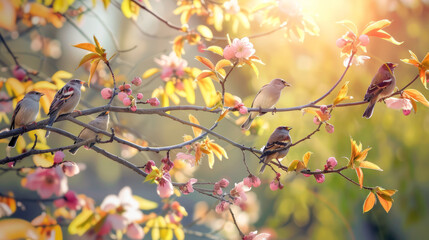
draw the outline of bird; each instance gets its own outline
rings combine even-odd
[[[13,113],[11,125],[10,130],[28,125],[29,124],[35,122],[36,119],[39,112],[39,104],[40,98],[45,94],[35,91],[30,91],[25,95],[23,99],[18,102],[15,109]],[[16,143],[18,139],[19,135],[15,135],[17,136],[13,136],[8,145],[10,147],[15,147]]]
[[[80,100],[81,94],[81,88],[83,81],[76,79],[71,80],[65,85],[56,93],[52,102],[50,106],[48,115],[49,119],[47,126],[52,126],[55,121],[60,115],[70,113],[75,109],[78,104]],[[51,131],[47,130],[45,137],[48,137],[50,132]]]
[[[278,101],[280,97],[282,89],[287,86],[292,86],[282,79],[276,78],[271,81],[270,83],[263,86],[256,95],[252,103],[251,108],[256,108],[263,109],[272,108]],[[250,128],[252,122],[258,115],[263,115],[267,112],[251,112],[247,120],[242,124],[241,128],[246,130]]]
[[[374,107],[377,101],[392,94],[395,88],[396,84],[396,79],[394,75],[394,70],[398,65],[394,63],[388,62],[381,65],[376,74],[373,78],[369,87],[368,88],[366,93],[364,97],[364,101],[370,102],[369,103],[362,117],[369,119],[373,113]]]
[[[267,164],[271,162],[272,159],[275,159],[280,162],[279,158],[283,158],[288,154],[289,148],[292,143],[291,137],[289,133],[292,128],[285,126],[281,126],[276,128],[269,138],[266,145],[264,146],[262,154],[260,157],[261,161],[259,162],[264,162],[260,170],[259,174],[263,173]],[[281,148],[285,148],[284,150],[273,152],[274,151]]]
[[[90,125],[101,130],[102,130],[106,131],[109,123],[109,111],[105,111],[105,112],[100,113],[96,118],[88,123]],[[74,143],[75,144],[79,142],[91,139],[95,139],[97,135],[95,132],[87,128],[85,128],[79,133],[78,138]],[[69,150],[70,153],[75,154],[79,148],[80,147],[76,147]],[[92,147],[95,143],[93,142],[85,146],[88,148]]]

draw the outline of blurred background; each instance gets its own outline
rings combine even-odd
[[[362,118],[366,105],[335,109],[329,122],[335,126],[335,133],[329,134],[323,129],[310,139],[292,148],[283,163],[287,166],[292,160],[299,159],[308,151],[313,152],[309,165],[309,169],[322,169],[328,157],[336,157],[340,166],[346,165],[350,152],[350,137],[363,144],[363,148],[372,147],[366,159],[382,167],[383,172],[364,170],[364,185],[397,189],[392,209],[387,214],[378,203],[369,213],[362,214],[362,205],[368,193],[335,174],[326,175],[326,181],[321,185],[312,177],[308,178],[292,173],[281,176],[284,189],[272,192],[268,186],[275,174],[268,170],[261,177],[263,183],[261,187],[252,189],[247,208],[236,215],[244,233],[253,230],[273,233],[272,239],[412,239],[424,236],[429,220],[427,209],[429,198],[429,176],[426,172],[429,167],[429,151],[426,139],[429,133],[429,110],[419,103],[417,113],[404,116],[401,111],[389,109],[379,102],[371,119]],[[349,82],[349,95],[354,97],[353,101],[361,101],[373,76],[381,64],[391,61],[400,65],[395,71],[398,87],[403,87],[417,75],[417,68],[399,61],[410,56],[407,50],[411,50],[422,60],[429,50],[429,1],[397,0],[328,1],[305,0],[298,1],[304,13],[311,16],[320,29],[319,36],[306,35],[303,42],[284,36],[285,31],[281,30],[268,35],[251,39],[257,55],[266,65],[259,64],[259,77],[247,66],[234,70],[226,83],[227,91],[241,98],[249,108],[257,90],[274,78],[282,78],[293,85],[284,91],[277,108],[291,107],[306,104],[324,94],[339,78],[344,70],[343,59],[335,42],[348,30],[336,22],[346,19],[353,21],[361,32],[370,21],[388,19],[393,22],[385,31],[404,44],[397,46],[383,40],[371,38],[367,55],[371,58],[362,65],[351,67],[344,80]],[[106,10],[99,1],[94,9],[90,1],[76,1],[73,6],[89,9],[80,20],[67,21],[60,30],[50,26],[38,26],[18,36],[4,30],[0,30],[14,53],[19,57],[20,63],[40,72],[35,81],[48,78],[59,70],[64,70],[83,80],[88,78],[88,66],[75,69],[85,52],[71,46],[78,43],[91,42],[94,34],[110,56],[119,51],[112,64],[118,82],[130,83],[133,78],[142,75],[148,68],[159,67],[153,60],[170,53],[173,39],[178,33],[142,10],[136,22],[123,16],[116,1]],[[106,195],[118,193],[123,186],[131,186],[134,194],[161,203],[154,185],[143,183],[142,177],[91,151],[80,150],[75,156],[66,153],[66,159],[87,164],[86,170],[78,176],[69,179],[70,188],[77,192],[86,194],[100,203]],[[269,136],[278,125],[292,126],[291,136],[295,140],[303,138],[316,128],[312,115],[295,111],[264,115],[261,119],[259,134],[243,133],[235,121],[240,117],[232,115],[221,122],[215,131],[236,142],[259,149],[265,144]],[[158,116],[146,115],[130,116],[126,114],[111,113],[113,125],[122,126],[124,133],[131,132],[149,146],[164,146],[181,143],[185,134],[193,135],[191,128]],[[214,182],[226,177],[233,185],[247,176],[241,151],[221,140],[209,136],[228,151],[229,160],[217,161],[211,170],[204,158],[200,166],[192,169],[188,166],[174,177],[176,181],[186,182],[192,175],[201,182]],[[206,217],[191,229],[206,232],[220,229],[221,238],[235,239],[238,234],[228,217],[204,210],[218,204],[212,199],[195,193],[176,199],[187,209],[189,216],[182,221],[184,225],[191,223],[195,215]],[[139,166],[151,159],[158,163],[166,153],[138,153],[118,144],[105,144],[104,148],[129,160]],[[210,26],[215,36],[240,38],[266,32],[276,27],[259,24],[257,15],[248,29],[240,25],[235,33],[227,22],[220,33]],[[35,197],[35,193],[22,188],[19,177],[10,172],[2,175],[0,192],[14,191],[16,196]],[[177,1],[150,1],[153,11],[176,25],[180,25],[180,17],[172,13],[177,6]],[[85,91],[78,109],[84,109],[105,104],[99,93],[100,88],[94,87]],[[209,127],[219,116],[205,112],[175,111],[173,115],[186,120],[189,113],[195,115],[203,126]],[[213,54],[198,52],[197,47],[186,45],[184,57],[190,67],[205,68],[193,58],[198,54],[216,60]],[[157,75],[145,80],[139,90],[149,99],[154,89],[165,84]],[[7,69],[14,64],[3,45],[0,49],[2,70],[0,75],[3,79],[11,77]],[[40,205],[34,204],[18,212],[19,216],[31,220],[40,213]],[[71,144],[69,140],[52,133],[47,143],[52,147]],[[102,84],[110,82],[108,70],[101,66],[96,76],[98,83]],[[61,122],[54,125],[78,135],[80,127],[69,122]],[[246,152],[246,159],[252,172],[257,173],[259,160]],[[419,80],[409,87],[429,96]],[[238,1],[243,9],[250,9],[257,1]],[[227,46],[226,40],[212,40],[204,45]],[[191,27],[206,23],[193,15],[189,23]],[[196,89],[196,105],[205,105],[200,92]],[[321,103],[331,104],[337,93],[337,89]],[[354,170],[346,170],[345,175],[357,181]],[[95,116],[79,118],[88,123]],[[186,239],[202,239],[188,234]],[[9,127],[5,122],[1,122],[1,129]],[[0,148],[5,150],[7,143],[1,143]],[[185,99],[181,99],[181,105],[188,105]],[[7,154],[2,149],[1,158]],[[173,151],[170,155],[175,156],[178,151]],[[217,91],[221,87],[215,82]]]

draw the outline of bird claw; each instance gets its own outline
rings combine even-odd
[[[82,116],[82,112],[79,110],[75,110],[72,112],[78,112],[80,116],[81,114]]]
[[[276,107],[274,107],[272,113],[273,116],[277,111]]]

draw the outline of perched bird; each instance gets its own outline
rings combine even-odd
[[[88,123],[90,125],[96,128],[106,131],[109,123],[109,114],[108,116],[109,111],[108,111],[100,113],[94,120],[93,120]],[[75,144],[79,142],[91,139],[95,139],[97,135],[98,134],[94,132],[88,128],[84,128],[77,137],[80,138],[73,143]],[[70,153],[75,154],[79,148],[80,147],[76,147],[69,150]],[[88,145],[84,145],[88,148],[92,147],[95,143],[93,142]]]
[[[289,132],[292,128],[285,126],[281,126],[276,128],[269,138],[267,144],[264,146],[262,155],[260,157],[262,163],[263,161],[263,165],[261,168],[259,174],[263,173],[267,164],[271,162],[272,159],[275,159],[280,162],[279,158],[283,158],[288,154],[289,148],[276,152],[272,151],[290,146],[292,142]]]
[[[10,130],[28,125],[29,124],[35,122],[37,116],[39,112],[39,99],[45,94],[35,91],[30,91],[25,95],[23,99],[18,102],[15,109],[12,117],[12,121],[11,125]],[[12,138],[8,145],[10,147],[15,147],[19,135],[17,135],[12,137]]]
[[[368,118],[368,119],[372,116],[374,108],[376,102],[383,98],[392,94],[395,88],[396,84],[396,80],[394,74],[394,69],[399,65],[389,62],[382,65],[378,70],[377,74],[373,78],[369,87],[368,88],[366,93],[364,97],[364,101],[368,101],[369,103],[362,117]]]
[[[273,79],[270,83],[263,86],[257,94],[254,99],[252,103],[251,108],[258,108],[263,109],[272,108],[278,101],[280,97],[282,89],[287,86],[292,86],[285,81],[281,79]],[[261,112],[251,112],[247,120],[242,124],[241,128],[246,130],[250,128],[252,122],[257,116],[266,114],[265,112],[259,113]]]
[[[55,121],[57,117],[63,114],[71,113],[76,107],[80,101],[81,93],[81,87],[83,82],[77,79],[74,79],[69,81],[66,85],[57,92],[50,106],[49,113],[49,120],[47,126],[52,126]],[[46,137],[50,136],[49,135],[50,131],[46,131]]]

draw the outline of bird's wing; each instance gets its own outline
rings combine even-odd
[[[262,155],[260,157],[261,159],[266,156],[272,154],[273,152],[274,151],[278,149],[283,149],[291,145],[291,142],[289,141],[274,141],[276,142],[269,143],[264,147]]]
[[[67,85],[65,86],[57,92],[51,104],[48,115],[52,114],[52,112],[62,107],[62,106],[67,100],[73,96],[74,92],[75,91],[73,87]]]
[[[257,98],[263,89],[267,87],[269,84],[267,84],[261,87],[261,88],[256,95],[252,103],[251,108],[255,107],[254,106],[254,103]]]
[[[17,104],[12,117],[10,130],[14,129],[15,121],[16,116],[20,109],[22,104],[23,99],[21,99]]]

